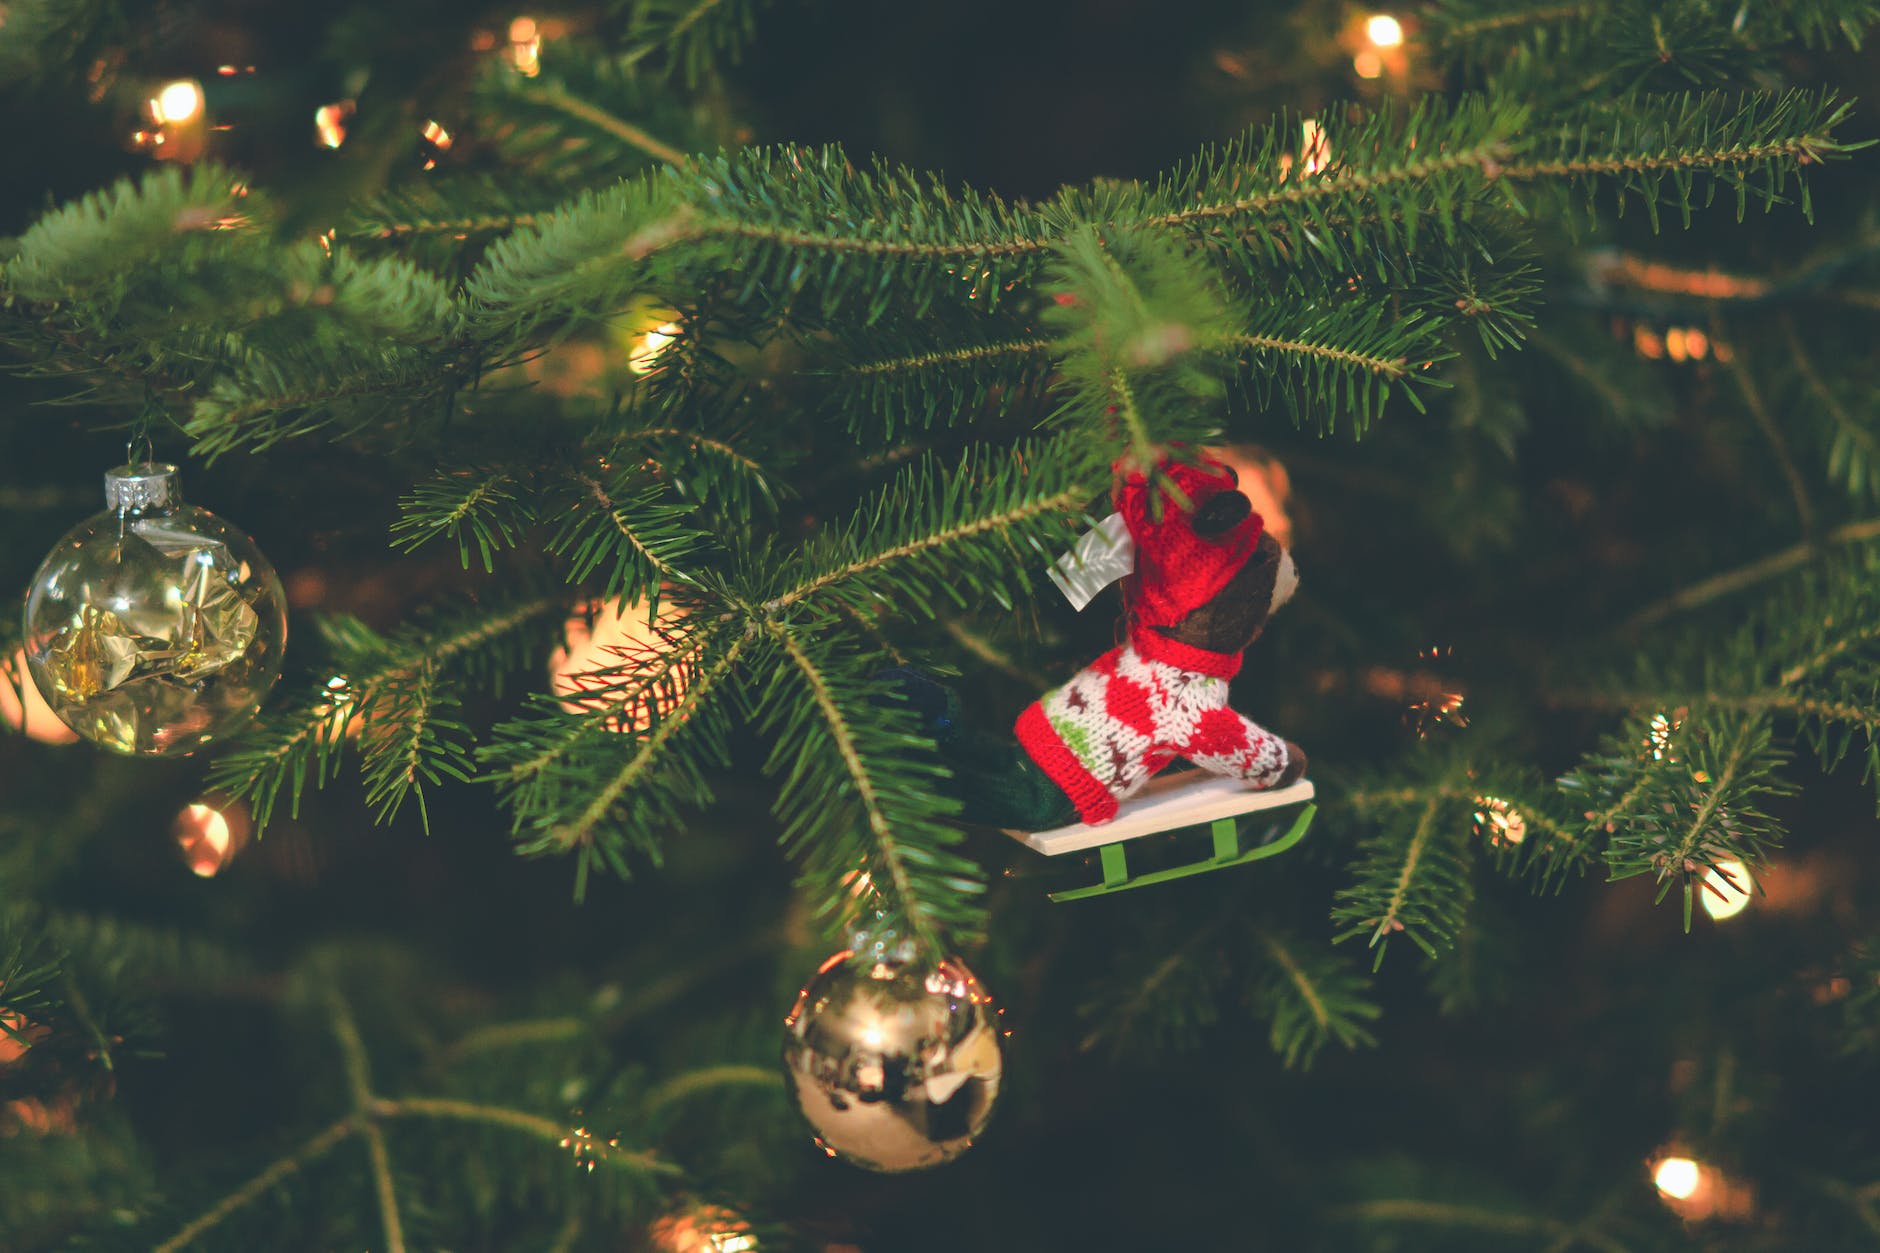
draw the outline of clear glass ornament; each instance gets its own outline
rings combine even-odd
[[[107,511],[78,524],[59,541],[32,579],[25,610],[24,633],[28,672],[51,709],[79,735],[124,754],[186,755],[230,734],[252,718],[279,677],[286,638],[285,598],[277,575],[252,539],[212,513],[183,503],[175,466],[142,462],[106,472]]]
[[[993,1000],[969,969],[955,957],[931,967],[900,959],[875,960],[848,950],[830,957],[804,989],[786,1020],[782,1062],[796,1101],[826,1152],[872,1171],[899,1172],[935,1166],[965,1153],[986,1125],[998,1096],[1002,1072],[1002,1034]]]

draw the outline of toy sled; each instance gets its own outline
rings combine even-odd
[[[1196,771],[1185,771],[1155,778],[1139,793],[1122,804],[1114,820],[1095,826],[1078,823],[1042,832],[1007,830],[1007,834],[1048,857],[1098,848],[1102,873],[1100,884],[1049,894],[1052,901],[1075,900],[1155,884],[1264,859],[1287,851],[1302,839],[1316,815],[1314,784],[1306,778],[1279,788],[1255,791],[1242,780]],[[1149,835],[1205,825],[1211,825],[1213,848],[1210,859],[1131,877],[1127,863],[1125,842]],[[1285,832],[1243,851],[1238,820],[1242,815],[1304,804]]]

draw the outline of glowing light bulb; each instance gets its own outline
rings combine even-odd
[[[1740,860],[1719,861],[1706,875],[1700,895],[1703,908],[1713,919],[1722,920],[1733,917],[1744,910],[1751,901],[1754,888],[1754,881],[1745,865]]]
[[[511,22],[508,33],[510,46],[508,58],[516,70],[525,76],[532,77],[539,75],[542,32],[536,20],[527,16],[519,16]]]
[[[1398,19],[1388,14],[1374,14],[1368,18],[1365,24],[1365,33],[1370,42],[1380,48],[1392,48],[1400,46],[1404,41],[1403,27]]]
[[[1491,796],[1477,796],[1474,817],[1476,834],[1485,836],[1495,847],[1517,846],[1524,842],[1528,830],[1524,815],[1502,798]]]
[[[630,703],[617,693],[604,691],[621,677],[607,672],[665,649],[660,630],[677,621],[679,611],[663,608],[658,623],[649,623],[647,602],[641,601],[622,609],[615,604],[595,602],[569,620],[565,628],[566,643],[550,655],[551,689],[558,695],[569,697],[561,702],[562,709],[575,714],[612,709],[618,710],[605,724],[610,731],[629,732],[647,727],[654,711],[665,714],[682,698],[689,672],[681,666],[661,689],[636,696]]]
[[[1300,158],[1300,171],[1303,176],[1318,175],[1330,165],[1332,158],[1330,141],[1321,123],[1314,119],[1306,119],[1302,125],[1302,142]]]
[[[1667,1197],[1681,1201],[1688,1200],[1695,1195],[1703,1181],[1704,1172],[1702,1167],[1692,1159],[1681,1157],[1665,1157],[1658,1162],[1653,1172],[1653,1181],[1658,1190]]]
[[[173,823],[173,833],[186,865],[197,876],[207,878],[214,877],[231,862],[245,844],[249,829],[249,822],[245,808],[231,802],[221,809],[201,801],[185,806]]]
[[[643,376],[652,373],[663,367],[662,355],[680,337],[681,329],[677,321],[666,321],[644,332],[635,342],[629,352],[627,363],[631,373]]]
[[[317,140],[321,146],[331,149],[340,148],[347,134],[346,122],[353,114],[356,106],[352,100],[346,99],[327,104],[316,109],[314,116]]]
[[[200,85],[194,80],[179,80],[163,86],[153,101],[152,112],[159,123],[180,123],[196,118],[203,108],[204,98]]]
[[[760,1246],[750,1227],[736,1213],[722,1206],[700,1205],[690,1212],[661,1219],[649,1228],[650,1246],[654,1253],[755,1253]]]

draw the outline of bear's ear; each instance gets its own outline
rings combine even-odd
[[[1298,587],[1298,574],[1289,548],[1282,548],[1278,568],[1276,572],[1271,610],[1277,610],[1291,599]]]
[[[1246,495],[1236,490],[1220,491],[1210,497],[1194,511],[1191,526],[1196,535],[1208,538],[1224,534],[1240,524],[1252,511],[1251,501]]]

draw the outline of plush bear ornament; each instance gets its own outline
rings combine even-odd
[[[1025,709],[1015,727],[1019,748],[961,731],[952,694],[911,673],[901,672],[904,692],[926,711],[960,787],[966,821],[1027,831],[1109,822],[1126,800],[1177,759],[1202,771],[1242,779],[1257,789],[1280,787],[1304,776],[1307,762],[1299,747],[1265,730],[1228,705],[1229,680],[1241,669],[1241,655],[1298,585],[1291,555],[1269,534],[1228,467],[1204,455],[1181,463],[1164,458],[1156,485],[1141,468],[1119,463],[1115,502],[1134,547],[1134,569],[1123,581],[1122,643]]]

